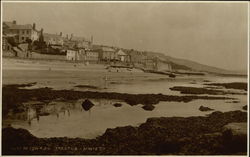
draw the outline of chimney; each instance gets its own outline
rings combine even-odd
[[[73,37],[73,32],[71,35],[71,40]]]
[[[66,36],[66,39],[68,39],[68,33]]]
[[[36,27],[36,24],[34,22],[33,24],[33,28],[35,31]]]
[[[14,20],[13,23],[14,24],[16,25],[16,20]]]
[[[62,37],[62,32],[60,32],[60,36]]]
[[[39,42],[44,42],[43,29],[42,27],[40,33],[39,38]]]
[[[93,36],[91,36],[91,44],[93,44]]]

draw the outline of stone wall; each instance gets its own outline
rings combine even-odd
[[[34,52],[31,52],[29,56],[29,58],[37,59],[41,59],[54,60],[66,60],[66,55],[54,55],[42,54]]]

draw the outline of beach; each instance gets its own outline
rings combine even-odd
[[[243,77],[223,77],[210,74],[204,76],[190,75],[181,75],[174,78],[164,75],[144,72],[138,69],[125,69],[118,68],[108,69],[108,65],[96,64],[92,64],[86,65],[82,63],[59,61],[17,59],[10,58],[3,58],[3,110],[7,112],[3,119],[3,127],[8,130],[9,127],[17,129],[21,128],[27,130],[29,134],[42,140],[44,138],[61,138],[66,137],[70,140],[77,138],[84,140],[93,140],[107,133],[108,130],[117,130],[116,127],[124,127],[131,126],[131,129],[139,127],[153,117],[180,117],[187,118],[195,116],[204,117],[215,112],[231,112],[235,111],[239,112],[241,116],[247,113],[243,108],[247,103],[247,92],[244,85],[247,85],[247,78]],[[82,108],[84,100],[89,100],[93,105],[87,111]],[[247,122],[244,120],[230,120],[219,127],[221,128],[230,122]],[[207,111],[202,111],[198,109],[202,106],[212,109]],[[243,83],[243,85],[235,84],[232,88],[229,85],[235,82]],[[41,151],[45,154],[53,154],[53,152]],[[227,87],[219,84],[224,83],[229,84]],[[14,97],[14,101],[10,101],[9,97]],[[92,151],[91,153],[95,154],[99,152]],[[27,116],[31,118],[27,122]],[[86,152],[81,150],[80,153]],[[64,146],[68,146],[65,142]],[[105,151],[100,153],[105,154]]]

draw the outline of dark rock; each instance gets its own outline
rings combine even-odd
[[[247,138],[246,129],[248,116],[246,112],[238,111],[232,111],[223,113],[218,111],[212,113],[207,116],[187,117],[166,117],[148,118],[146,122],[137,127],[129,126],[107,129],[105,133],[95,139],[69,138],[37,138],[33,136],[26,130],[22,129],[4,128],[2,132],[2,153],[5,155],[69,155],[134,155],[236,155],[238,154],[247,155]],[[13,148],[33,147],[34,145],[39,148],[52,148],[50,149],[41,149],[37,150],[27,149],[26,150],[22,149],[15,151]],[[98,150],[86,150],[81,148],[95,148],[101,146],[103,149]],[[243,134],[239,132],[238,126],[244,130]],[[70,149],[55,149],[55,148],[70,148]],[[72,148],[80,148],[75,150],[70,150]]]
[[[173,74],[169,74],[170,79],[171,78],[175,78],[177,76]]]
[[[230,89],[239,89],[247,91],[247,83],[241,82],[234,82],[230,83],[213,83],[205,84],[205,85],[220,86]]]
[[[247,123],[230,123],[228,124],[223,127],[225,130],[231,130],[232,134],[235,135],[240,135],[247,136]]]
[[[10,85],[5,85],[2,89],[2,111],[3,117],[6,117],[10,111],[23,105],[22,103],[31,101],[33,97],[38,101],[44,102],[45,100],[49,102],[57,99],[62,98],[66,101],[70,100],[87,99],[85,98],[92,99],[90,98],[97,99],[114,99],[123,101],[127,103],[132,106],[133,105],[143,104],[144,105],[157,104],[161,101],[176,102],[189,102],[193,100],[199,99],[212,100],[232,100],[233,98],[226,97],[204,96],[194,96],[196,95],[188,96],[183,96],[151,94],[133,94],[109,92],[102,92],[84,91],[62,90],[54,90],[51,88],[47,88],[27,89],[23,89],[17,88],[20,86]],[[9,98],[14,96],[12,95],[16,96],[12,99]]]
[[[86,99],[82,104],[83,109],[86,111],[90,110],[94,105],[90,100]]]
[[[232,100],[234,101],[228,101],[225,103],[239,103],[241,101],[237,100]]]
[[[103,139],[109,140],[109,142],[113,141],[114,142],[119,142],[117,141],[124,142],[133,135],[134,136],[136,136],[137,132],[137,128],[135,127],[130,126],[126,126],[124,127],[117,127],[113,129],[107,129],[105,132],[100,138]]]
[[[203,80],[203,82],[212,82],[208,80],[207,80]]]
[[[231,102],[233,103],[239,103],[241,101],[235,100],[233,101]]]
[[[30,133],[30,132],[24,129],[17,129],[10,127],[6,127],[8,128],[4,128],[2,132],[3,139],[5,137],[12,137],[10,138],[16,139],[17,138],[21,140],[25,140],[36,139],[36,137],[31,134]],[[14,141],[17,142],[19,141]]]
[[[247,105],[246,105],[242,107],[243,110],[247,110]]]
[[[142,108],[147,111],[151,111],[154,110],[155,107],[152,105],[144,105]]]
[[[196,87],[189,87],[179,86],[175,86],[171,88],[170,89],[170,90],[179,91],[181,92],[179,93],[186,94],[206,94],[215,95],[219,95],[226,94],[226,92],[218,90],[209,89]]]
[[[247,150],[247,124],[246,122],[244,123],[230,123],[224,126],[223,129],[222,134],[223,132],[223,143],[228,151],[231,153],[240,152],[246,152]]]
[[[200,106],[199,109],[201,111],[210,111],[215,110],[208,107]]]
[[[98,89],[100,88],[95,86],[89,85],[76,85],[75,87],[81,88],[92,89]]]
[[[122,105],[121,103],[116,103],[112,106],[119,107],[123,106]]]
[[[169,89],[175,91],[180,91],[180,93],[185,94],[201,94],[218,95],[222,95],[231,94],[236,95],[234,94],[241,95],[245,95],[245,93],[235,92],[225,91],[216,89],[212,89],[215,87],[205,87],[207,88],[201,87],[191,87],[179,86],[175,86]]]
[[[31,134],[30,133],[30,132],[24,129],[16,129],[11,127],[7,127],[2,130],[2,151],[6,154],[10,154],[14,155],[15,153],[18,154],[20,154],[14,151],[16,150],[11,150],[14,148],[18,146],[24,145],[23,144],[27,146],[28,144],[31,145],[37,141],[37,138]]]
[[[177,140],[172,140],[166,139],[161,141],[152,148],[154,153],[155,151],[156,153],[157,154],[171,154],[179,152],[181,148],[181,143]]]
[[[139,104],[139,102],[134,98],[126,98],[124,101],[128,104],[132,106]]]

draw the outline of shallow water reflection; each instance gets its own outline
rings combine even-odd
[[[24,128],[28,130],[34,135],[38,137],[73,137],[94,138],[104,133],[107,128],[114,128],[120,126],[132,125],[135,126],[145,122],[147,118],[152,117],[166,117],[179,116],[183,117],[194,116],[203,116],[212,112],[202,112],[198,110],[201,105],[207,106],[219,111],[241,110],[242,106],[247,102],[241,101],[238,103],[227,103],[223,100],[198,100],[192,101],[188,103],[172,102],[160,102],[153,111],[146,111],[142,109],[142,105],[131,106],[123,102],[120,102],[116,100],[90,99],[95,105],[88,111],[83,110],[81,104],[85,100],[79,100],[75,102],[67,103],[69,102],[54,102],[51,104],[56,104],[49,107],[52,112],[46,116],[40,116],[38,121],[36,118],[32,119],[30,126],[27,122],[20,123],[20,122],[12,124],[13,127],[20,128],[18,127]],[[113,104],[117,102],[124,104],[120,107],[114,107]]]
[[[230,100],[195,100],[187,103],[181,102],[161,102],[155,106],[154,111],[146,111],[142,109],[142,105],[131,106],[118,100],[94,99],[89,100],[95,104],[89,111],[84,111],[81,105],[84,100],[82,99],[77,101],[67,102],[59,100],[44,104],[39,107],[35,107],[29,108],[28,113],[30,116],[30,123],[24,120],[12,122],[12,126],[18,128],[24,128],[30,131],[34,135],[38,137],[71,137],[94,138],[104,133],[107,128],[114,128],[120,126],[125,126],[130,125],[135,126],[145,122],[147,118],[154,117],[169,117],[178,116],[182,117],[195,116],[205,116],[213,111],[205,112],[198,111],[201,105],[214,109],[214,111],[223,111],[221,112],[236,110],[242,110],[242,106],[247,105],[247,95],[222,95],[224,96],[236,98],[239,100],[235,103],[231,103]],[[204,79],[208,80],[210,82],[245,82],[246,78],[233,78],[210,77],[206,78],[196,79],[192,81],[192,79],[176,81],[167,80],[142,82],[136,83],[118,84],[114,84],[107,89],[100,91],[103,92],[134,93],[134,94],[151,93],[159,94],[160,93],[170,95],[184,95],[177,91],[172,91],[168,88],[181,85],[181,86],[204,87]],[[121,107],[112,106],[116,103],[122,103]],[[223,89],[238,92],[240,91],[229,89]],[[77,90],[82,90],[78,88]]]

